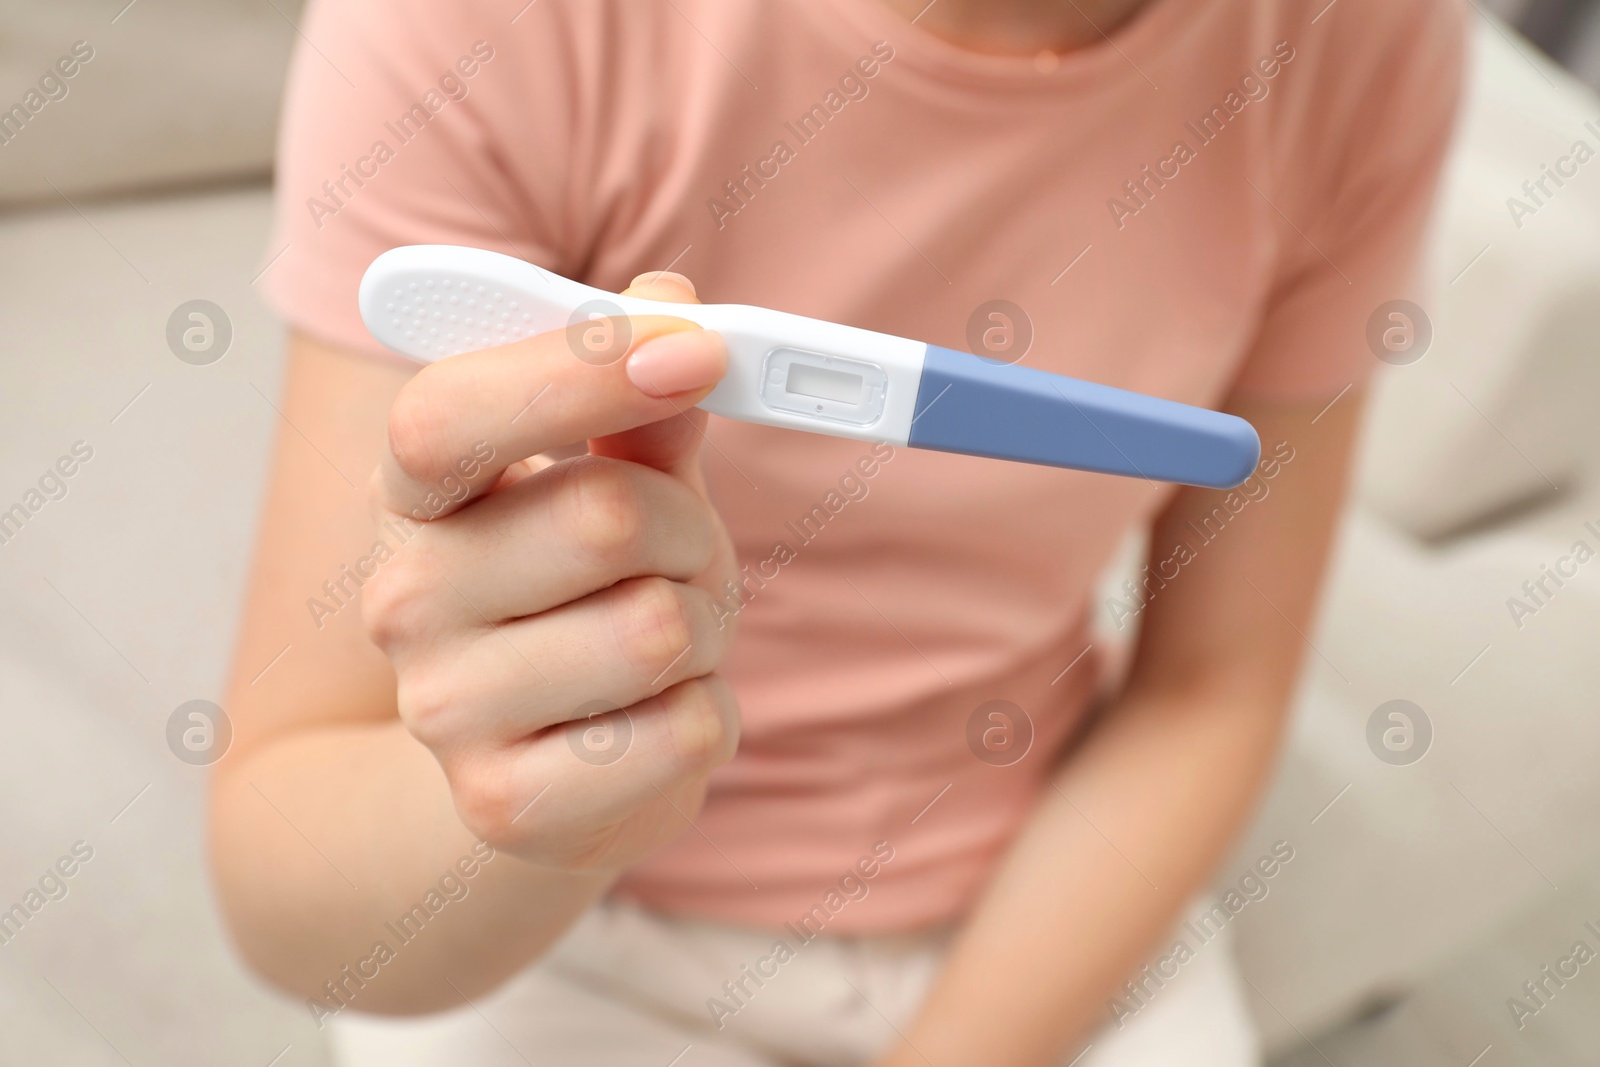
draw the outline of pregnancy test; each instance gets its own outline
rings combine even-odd
[[[722,335],[729,353],[728,374],[698,406],[725,418],[852,439],[1222,489],[1235,487],[1251,475],[1259,458],[1260,440],[1249,422],[1230,415],[895,336],[755,306],[669,303],[614,294],[564,278],[522,260],[489,251],[458,246],[416,245],[385,251],[367,269],[359,289],[359,310],[374,338],[398,353],[422,363],[509,343],[599,317],[665,315],[695,322]]]

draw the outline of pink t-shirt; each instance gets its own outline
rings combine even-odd
[[[1463,52],[1462,16],[1448,0],[1155,0],[1107,41],[1057,57],[993,58],[962,51],[866,0],[324,0],[312,5],[290,83],[278,180],[279,224],[264,285],[287,321],[313,336],[378,356],[356,313],[357,282],[369,261],[390,246],[441,241],[501,250],[612,291],[642,271],[671,267],[693,278],[704,301],[759,304],[969,350],[978,347],[1036,367],[1211,407],[1233,394],[1327,402],[1373,367],[1366,321],[1383,301],[1413,298],[1412,262],[1452,123]],[[617,891],[664,910],[774,927],[806,916],[836,932],[912,928],[959,917],[1030,810],[1095,692],[1103,665],[1086,626],[1092,585],[1128,530],[1153,518],[1171,489],[1135,480],[863,444],[712,419],[704,468],[746,570],[738,639],[725,667],[745,717],[739,754],[717,773],[695,827],[627,873]]]

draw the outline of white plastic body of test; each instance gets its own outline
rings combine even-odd
[[[569,327],[577,310],[593,303],[626,315],[665,315],[689,320],[721,334],[730,352],[728,374],[698,406],[712,413],[743,421],[901,446],[907,445],[927,350],[926,343],[788,313],[748,305],[667,303],[617,295],[558,276],[529,263],[493,252],[455,246],[407,246],[384,253],[368,268],[359,290],[360,311],[370,331],[382,344],[417,361],[430,362],[463,352],[508,344],[530,336]],[[819,359],[812,362],[855,361],[882,369],[887,385],[881,415],[866,425],[775,409],[760,399],[768,358],[777,349],[797,350]]]

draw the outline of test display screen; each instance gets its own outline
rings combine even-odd
[[[790,366],[785,389],[792,394],[857,405],[861,400],[864,380],[860,375],[796,362]]]

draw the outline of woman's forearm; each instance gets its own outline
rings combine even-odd
[[[252,965],[281,988],[304,998],[318,1018],[347,1006],[368,1012],[409,1013],[450,1008],[493,987],[538,956],[607,888],[614,874],[572,874],[539,869],[476,841],[455,815],[443,774],[431,755],[396,724],[337,727],[292,733],[249,752],[240,763],[223,762],[214,789],[210,832],[214,871],[235,940]],[[522,818],[538,818],[537,803]]]
[[[885,1067],[983,1063],[1000,1067],[1045,1067],[1063,1062],[1062,1055],[1108,1019],[1107,1000],[1171,926],[1190,897],[1204,884],[1245,818],[1270,765],[1280,728],[1281,710],[1270,696],[1237,691],[1131,693],[1112,711],[1063,768],[1003,862],[980,905],[952,949],[943,973],[906,1041],[885,1062]]]
[[[1343,496],[1362,397],[1359,391],[1339,407],[1317,411],[1318,401],[1235,400],[1229,404],[1295,465],[1283,473],[1277,460],[1262,461],[1262,478],[1273,477],[1272,502],[1243,517],[1153,600],[1141,619],[1141,633],[1127,688],[1069,759],[1005,859],[950,955],[947,965],[910,1036],[917,1049],[898,1049],[890,1057],[891,1064],[1051,1065],[1108,1017],[1107,999],[1148,954],[1224,855],[1260,792],[1276,752]],[[1165,508],[1152,529],[1153,555],[1183,541],[1223,498],[1210,490],[1184,489]]]

